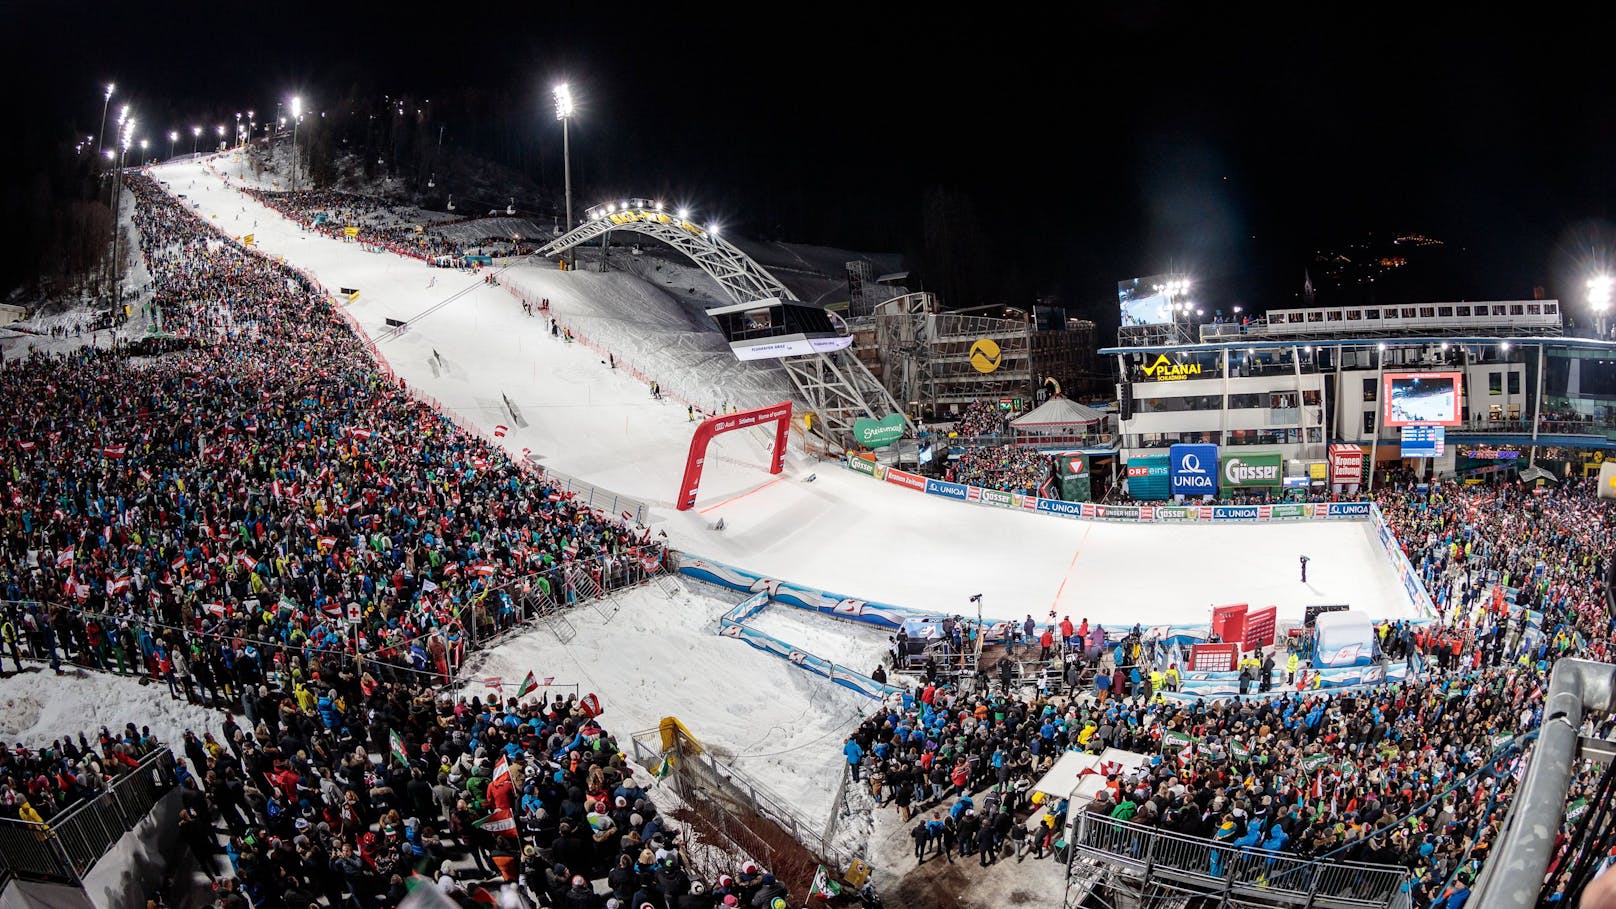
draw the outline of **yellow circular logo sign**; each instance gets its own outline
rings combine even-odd
[[[972,366],[979,372],[985,374],[992,373],[999,368],[1001,360],[1001,351],[999,346],[993,339],[983,338],[974,342],[969,352],[969,360]]]

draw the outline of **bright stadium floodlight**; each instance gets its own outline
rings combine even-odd
[[[567,223],[567,231],[572,230],[574,226],[570,172],[570,119],[575,110],[574,100],[568,83],[564,82],[555,86],[552,91],[555,104],[555,116],[563,125],[564,192]],[[575,268],[575,253],[571,247],[567,252],[567,265],[569,270]]]
[[[1607,314],[1611,307],[1613,290],[1616,290],[1616,281],[1611,275],[1600,273],[1587,281],[1589,307],[1594,315],[1598,336],[1603,338],[1607,336]]]
[[[553,88],[553,95],[555,103],[555,111],[556,119],[565,120],[571,117],[575,111],[574,100],[570,91],[569,83],[561,83]]]
[[[1502,341],[1499,346],[1501,352],[1508,352],[1510,348],[1510,343],[1507,341]]]
[[[110,98],[114,92],[115,88],[114,84],[109,82],[106,86],[104,98],[103,113],[95,142],[96,141],[98,152],[101,149],[104,132],[105,122],[110,103]]]
[[[301,116],[302,110],[301,96],[294,96],[291,100],[290,111],[291,109],[291,116],[295,119]]]
[[[689,218],[689,211],[685,207],[678,210],[677,216],[682,221],[687,221]]]

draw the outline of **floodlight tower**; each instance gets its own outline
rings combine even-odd
[[[556,116],[563,124],[564,174],[565,206],[568,232],[574,228],[572,202],[572,192],[570,176],[570,150],[569,121],[575,109],[569,83],[561,83],[553,89]],[[575,265],[575,252],[569,248],[568,253],[568,266],[569,272]]]

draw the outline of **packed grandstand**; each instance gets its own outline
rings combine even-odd
[[[761,868],[758,855],[699,822],[673,820],[659,778],[682,771],[669,752],[648,767],[589,694],[553,695],[529,674],[511,695],[469,696],[465,668],[488,642],[678,567],[663,537],[630,515],[591,507],[536,467],[414,394],[308,275],[225,237],[147,176],[129,176],[139,240],[165,333],[143,342],[9,356],[0,372],[6,544],[0,554],[6,614],[0,656],[18,672],[80,670],[140,677],[154,694],[217,712],[220,729],[160,743],[141,720],[0,751],[0,813],[46,826],[116,783],[163,745],[177,756],[181,841],[222,907],[399,906],[423,882],[452,901],[599,909],[782,909],[857,891],[862,874]],[[992,638],[966,618],[949,619],[943,645],[911,660],[900,629],[887,662],[869,670],[876,695],[847,736],[815,746],[843,756],[846,811],[864,810],[912,862],[876,867],[888,895],[929,893],[914,881],[961,862],[1026,882],[1026,861],[1067,869],[1072,816],[1097,817],[1215,843],[1210,874],[1226,874],[1229,855],[1286,856],[1406,868],[1402,900],[1457,909],[1496,840],[1544,706],[1548,672],[1562,657],[1608,658],[1612,624],[1601,586],[1613,546],[1611,512],[1586,479],[1534,490],[1513,482],[1464,485],[1391,476],[1372,493],[1314,496],[1319,501],[1371,500],[1432,606],[1429,615],[1376,617],[1371,645],[1380,680],[1336,691],[1315,666],[1309,626],[1241,654],[1238,695],[1196,695],[1184,632],[1141,612],[1133,622],[1094,622],[1021,603],[995,605],[1016,617]],[[462,261],[468,249],[418,233],[373,201],[322,192],[252,192],[251,197],[306,227],[405,255]],[[997,444],[962,449],[941,471],[945,482],[1036,497],[1051,478],[1050,459],[1029,448]],[[1038,789],[1065,754],[1109,753],[1142,755],[1128,767],[1100,765],[1096,794],[1078,800]],[[959,436],[998,435],[1006,416],[987,403],[966,410]],[[1565,891],[1574,867],[1570,817],[1545,892]],[[1578,764],[1571,796],[1586,806],[1598,790],[1599,770]],[[947,880],[993,893],[991,877]],[[636,668],[588,653],[608,673]],[[725,859],[694,862],[698,841]]]

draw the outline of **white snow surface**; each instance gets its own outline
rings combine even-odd
[[[655,728],[664,716],[676,716],[711,751],[794,805],[812,822],[822,825],[829,818],[834,785],[840,774],[842,740],[874,706],[870,699],[826,682],[748,644],[716,635],[718,618],[734,604],[685,591],[671,598],[649,585],[617,596],[621,609],[607,621],[591,606],[578,606],[565,614],[577,635],[564,646],[547,627],[536,628],[491,649],[477,664],[464,691],[467,696],[487,694],[476,677],[501,676],[509,688],[532,670],[539,678],[555,675],[557,683],[577,683],[600,697],[603,723],[627,750],[631,733]]]
[[[165,683],[142,685],[134,678],[67,667],[62,678],[39,664],[30,664],[29,671],[0,678],[0,741],[38,748],[60,737],[82,733],[92,741],[104,725],[116,735],[128,723],[149,727],[159,740],[183,759],[183,732],[189,728],[199,736],[210,730],[219,740],[224,717],[223,711],[206,709],[170,697]]]
[[[789,643],[804,651],[836,664],[866,675],[870,674],[888,652],[889,632],[876,627],[834,618],[787,605],[775,604],[767,607],[745,622],[746,626]],[[869,701],[869,709],[873,711],[876,702]]]
[[[1409,614],[1399,583],[1367,524],[1322,522],[1237,526],[1103,524],[965,504],[889,486],[797,453],[799,435],[781,477],[767,475],[768,429],[720,435],[708,450],[696,511],[673,511],[692,431],[683,405],[655,401],[623,365],[662,356],[647,373],[669,389],[737,401],[760,393],[775,374],[733,361],[709,321],[644,281],[624,273],[563,272],[534,262],[500,275],[550,304],[577,332],[622,355],[613,371],[588,347],[553,340],[539,318],[528,318],[506,290],[484,284],[481,276],[446,270],[307,232],[234,190],[195,161],[157,167],[153,173],[233,235],[254,231],[259,246],[309,271],[328,287],[358,287],[361,297],[348,308],[401,377],[480,427],[511,426],[502,442],[516,454],[525,446],[547,466],[651,503],[652,516],[678,548],[783,579],[873,601],[953,613],[969,612],[968,596],[981,592],[988,617],[1046,619],[1049,612],[1115,624],[1204,624],[1212,604],[1278,605],[1280,620],[1299,618],[1309,603],[1348,603],[1376,618]],[[412,321],[407,333],[389,335],[383,321],[387,316]],[[1297,556],[1311,556],[1308,584],[1299,582]],[[528,425],[522,427],[501,402],[505,394]]]

